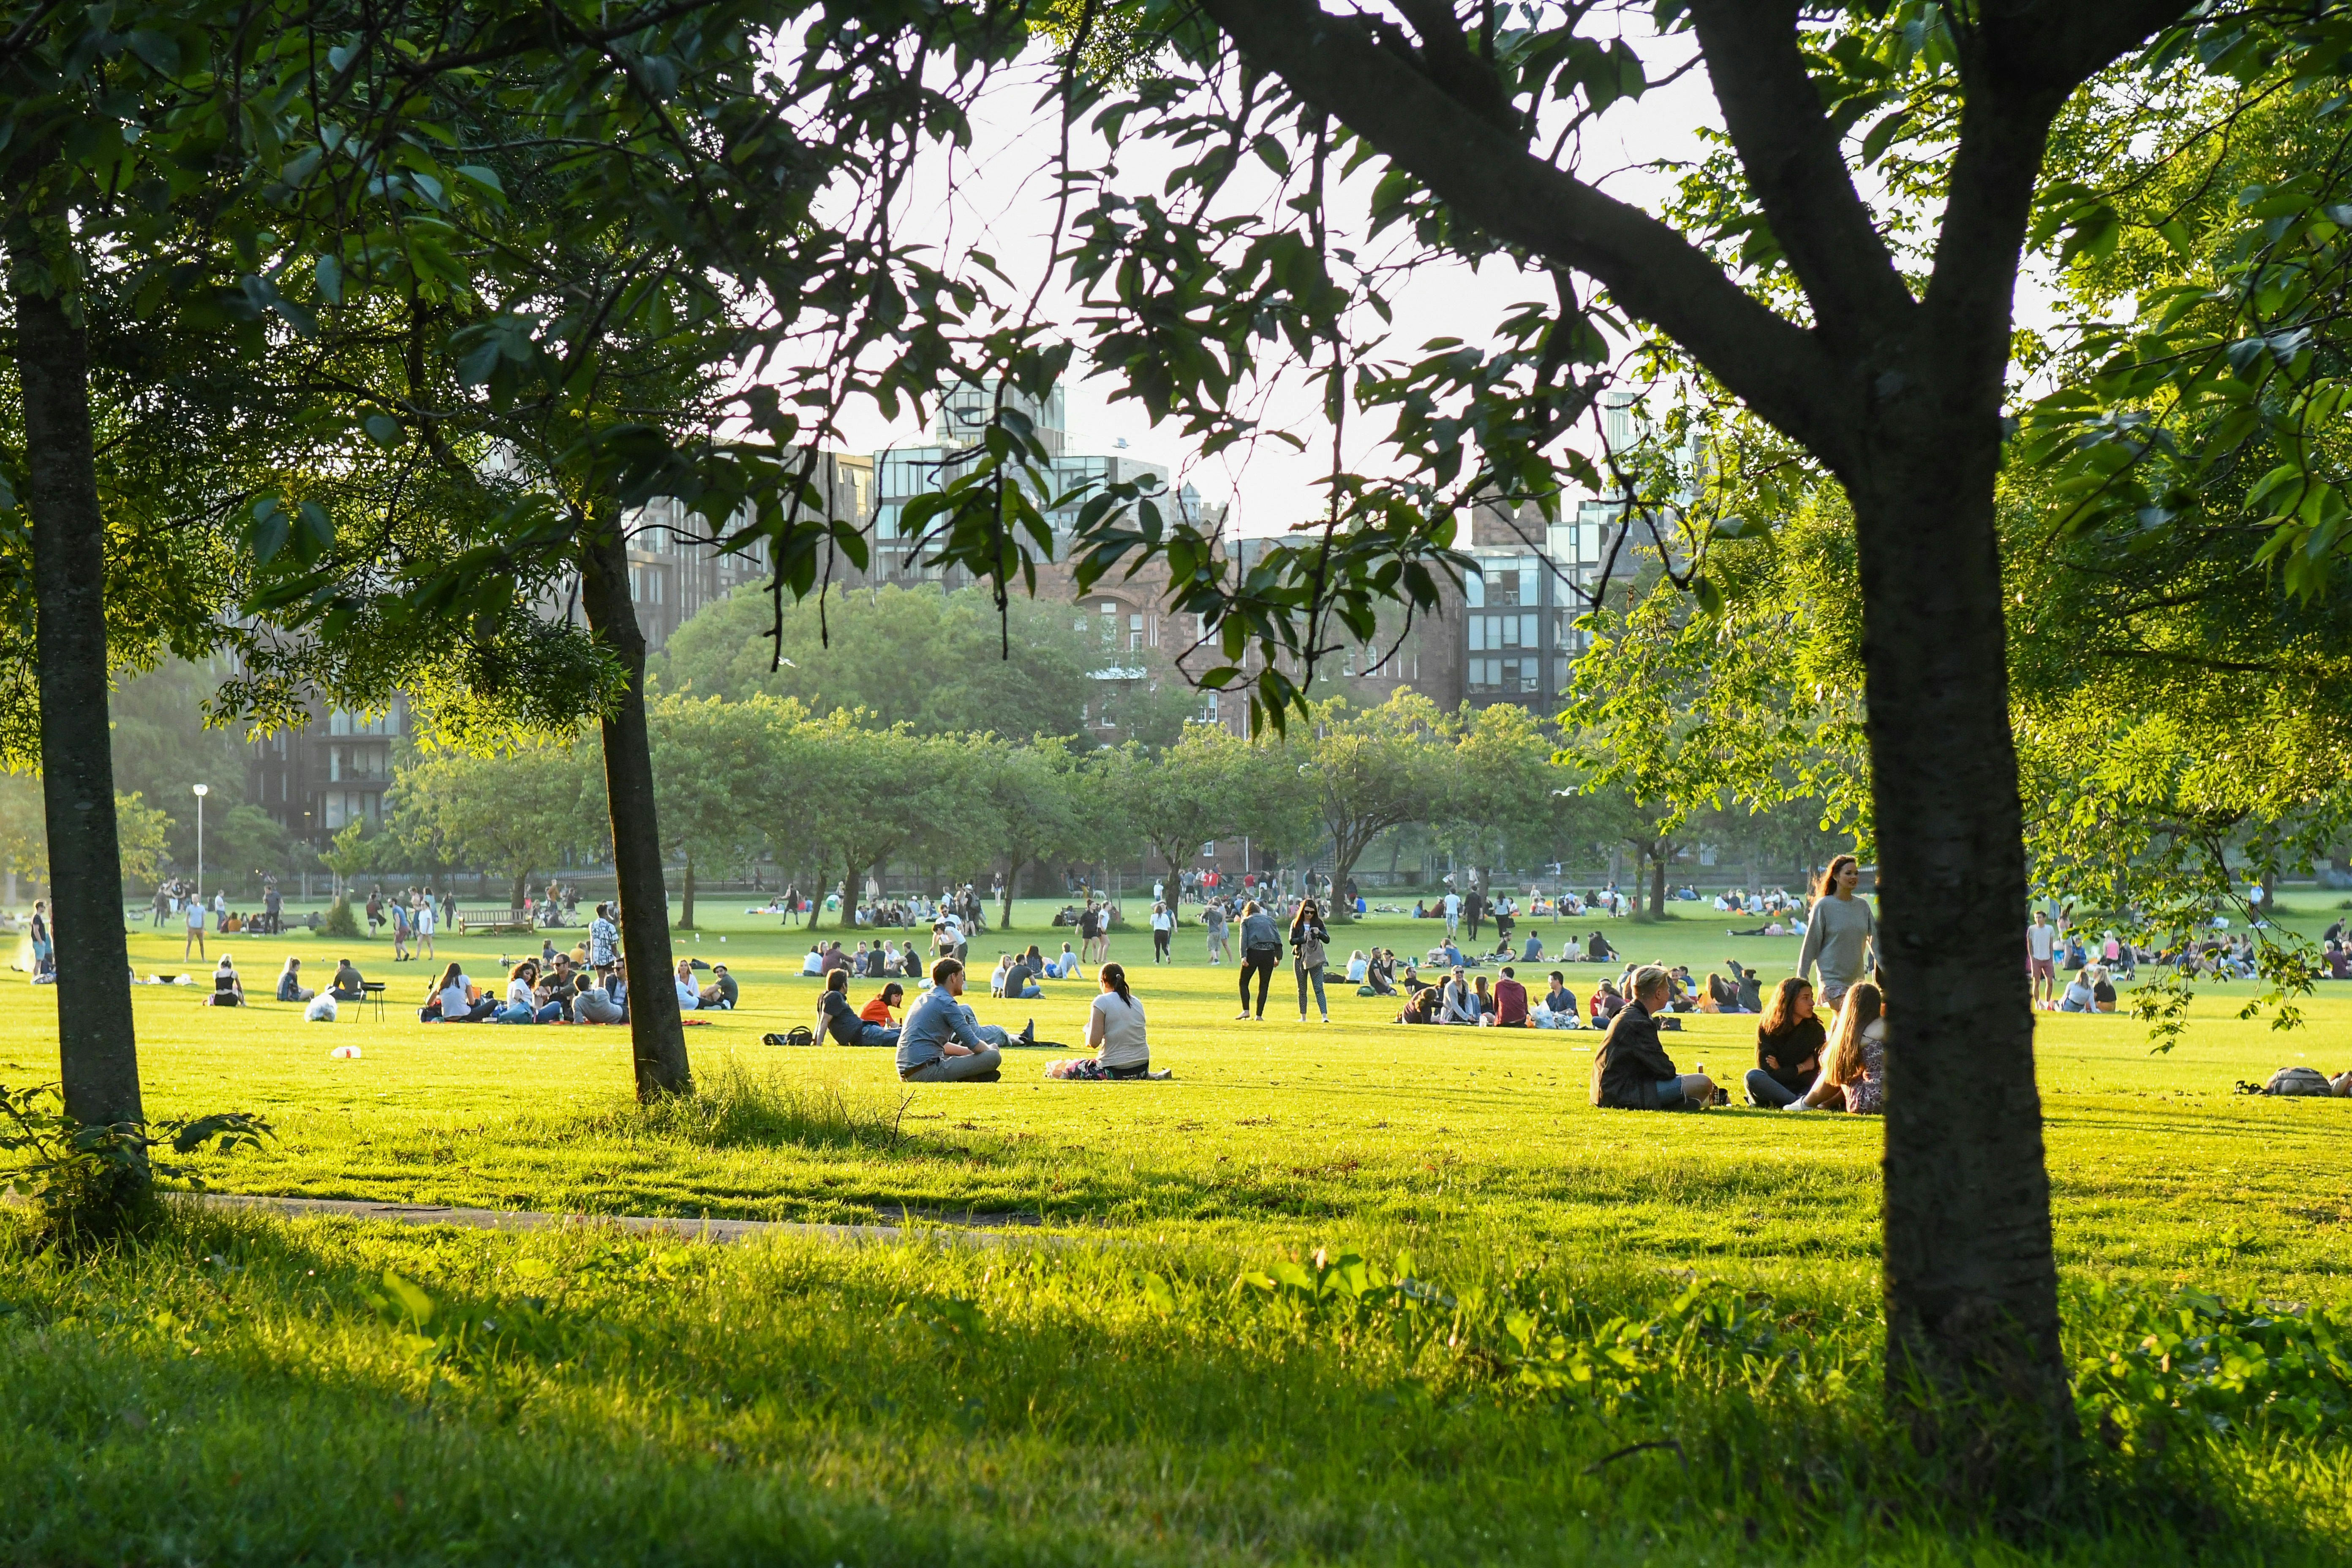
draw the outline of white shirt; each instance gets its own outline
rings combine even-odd
[[[1093,1000],[1087,1037],[1091,1041],[1100,1028],[1099,1059],[1106,1068],[1129,1068],[1147,1065],[1149,1058],[1145,1019],[1139,1001],[1124,1001],[1114,992],[1103,992]]]
[[[441,996],[444,1017],[462,1017],[470,1012],[471,1004],[468,999],[465,977],[460,975],[457,982],[443,989]]]
[[[433,933],[435,923],[435,914],[430,902],[419,907],[415,913],[415,929],[420,935],[429,935]]]
[[[1461,905],[1461,900],[1458,895],[1450,892],[1444,897],[1444,904],[1446,916],[1450,919],[1458,916]]]
[[[2026,932],[2031,957],[2038,961],[2048,961],[2052,959],[2057,934],[2056,928],[2046,924],[2030,925]]]
[[[676,988],[681,1006],[689,1009],[698,1008],[699,1004],[699,986],[690,973],[677,978]]]
[[[1155,911],[1152,917],[1152,928],[1156,931],[1173,931],[1174,918],[1170,911],[1162,909]]]
[[[801,971],[803,975],[815,975],[823,973],[823,963],[822,955],[814,950],[804,957]]]
[[[510,980],[507,994],[508,1005],[518,1005],[535,1012],[532,986],[519,976]]]

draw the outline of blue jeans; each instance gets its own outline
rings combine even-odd
[[[495,1016],[496,1021],[507,1024],[545,1024],[554,1022],[562,1016],[562,1004],[551,1002],[535,1009],[519,1005],[510,1005],[500,1008]]]
[[[1746,1075],[1745,1083],[1749,1102],[1753,1105],[1769,1109],[1782,1108],[1801,1098],[1801,1091],[1792,1090],[1784,1086],[1766,1069],[1759,1068],[1748,1071]]]
[[[1311,982],[1317,1006],[1323,1016],[1328,1018],[1328,1002],[1325,994],[1325,976],[1323,965],[1295,965],[1299,996],[1299,1007],[1303,1018],[1306,1012],[1308,988]]]

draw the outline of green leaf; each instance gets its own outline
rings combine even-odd
[[[389,449],[397,446],[401,440],[403,428],[399,421],[389,415],[379,413],[368,416],[362,423],[368,437],[381,447]]]
[[[495,171],[479,164],[457,165],[455,173],[501,196],[505,195],[502,183]]]
[[[176,73],[182,61],[179,47],[169,35],[147,29],[134,29],[126,36],[125,42],[131,52],[158,74],[169,78]]]
[[[320,295],[331,304],[340,306],[342,301],[342,272],[340,263],[334,256],[321,253],[316,259],[314,269],[317,283]]]

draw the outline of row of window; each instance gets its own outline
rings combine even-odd
[[[1476,653],[1510,648],[1536,648],[1541,646],[1539,616],[1536,612],[1507,616],[1472,616],[1467,618],[1468,650]]]
[[[1473,658],[1467,661],[1467,685],[1471,690],[1507,692],[1535,692],[1540,689],[1540,659],[1535,656],[1518,658]]]

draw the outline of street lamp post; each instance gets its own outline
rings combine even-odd
[[[196,861],[195,869],[195,896],[201,905],[201,895],[204,802],[208,793],[208,785],[199,783],[192,786],[197,805]]]

